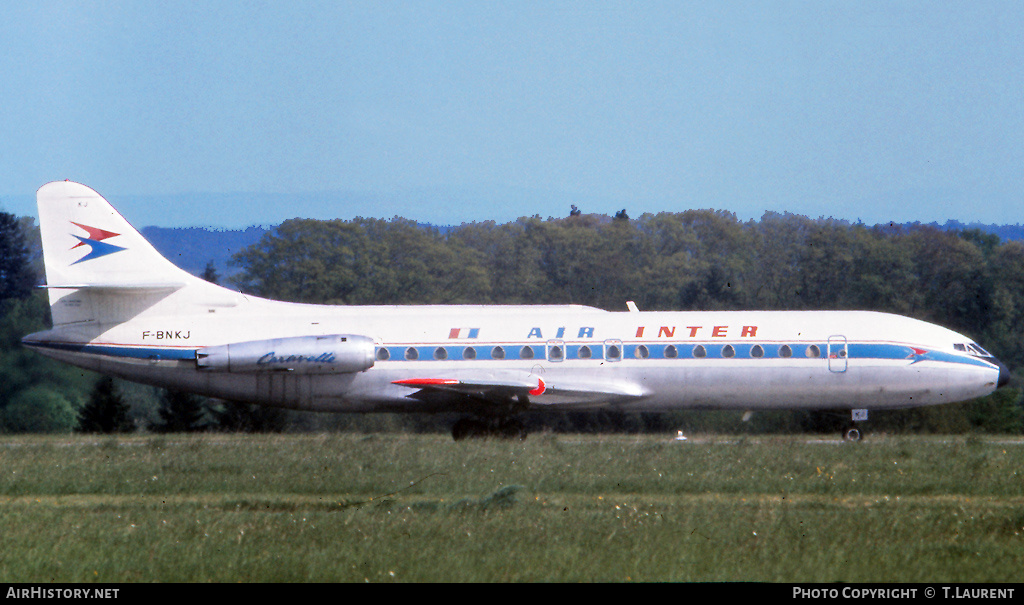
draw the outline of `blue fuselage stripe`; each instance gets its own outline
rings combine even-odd
[[[197,357],[195,349],[175,349],[167,348],[135,347],[65,343],[40,343],[28,343],[32,346],[81,353],[128,358],[158,360],[193,360]]]
[[[561,359],[551,359],[551,347],[541,344],[513,344],[385,346],[379,348],[387,351],[386,358],[378,357],[378,361],[495,360],[515,361],[536,360],[556,361],[567,360],[608,360],[611,344],[600,342],[584,344],[559,344]],[[689,359],[824,359],[830,356],[836,358],[842,354],[842,345],[823,343],[802,343],[798,345],[738,343],[642,343],[620,344],[620,359],[684,360]],[[909,362],[932,361],[965,364],[983,367],[995,367],[994,363],[973,356],[932,350],[919,354],[911,346],[887,343],[848,343],[845,349],[847,359],[905,360]],[[196,349],[185,349],[65,343],[38,343],[28,343],[32,346],[81,353],[149,360],[195,360]]]

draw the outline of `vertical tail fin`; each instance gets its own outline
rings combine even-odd
[[[143,287],[147,285],[182,286],[196,278],[169,262],[101,196],[89,187],[68,181],[47,183],[37,191],[37,199],[47,284],[51,288],[90,286]]]
[[[47,283],[54,325],[94,322],[105,323],[124,321],[182,289],[194,287],[199,295],[208,298],[236,297],[233,293],[195,277],[168,261],[100,195],[89,187],[68,181],[47,183],[37,191],[37,201]],[[172,297],[181,303],[183,296]]]

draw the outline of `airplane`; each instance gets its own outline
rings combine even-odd
[[[451,429],[454,439],[481,436],[526,437],[522,412],[605,408],[620,411],[815,409],[851,411],[843,438],[859,441],[867,411],[953,403],[987,395],[1010,380],[1007,367],[966,336],[930,323],[893,314],[867,311],[721,311],[643,312],[631,301],[623,312],[576,305],[329,306],[271,301],[211,284],[171,264],[94,189],[69,181],[56,181],[39,188],[37,200],[53,329],[24,336],[22,344],[56,360],[128,380],[222,399],[301,410],[339,412],[458,412],[465,415]]]

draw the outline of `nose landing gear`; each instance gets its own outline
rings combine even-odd
[[[861,429],[855,424],[860,421],[866,421],[868,418],[868,409],[853,409],[851,412],[851,422],[842,432],[843,440],[850,442],[857,442],[862,441],[863,435]]]

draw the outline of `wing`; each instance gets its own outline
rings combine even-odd
[[[637,385],[626,382],[576,382],[556,377],[544,377],[523,372],[518,374],[495,374],[487,372],[464,372],[457,375],[415,377],[397,380],[393,384],[416,389],[409,397],[436,399],[437,395],[459,396],[483,402],[503,404],[513,400],[525,405],[546,406],[587,407],[617,403],[644,397],[646,393]]]

